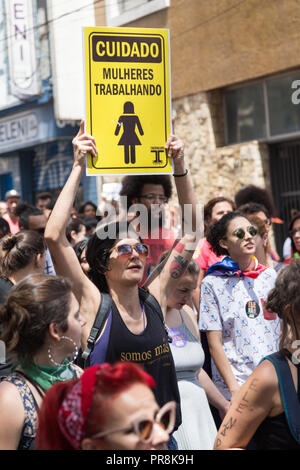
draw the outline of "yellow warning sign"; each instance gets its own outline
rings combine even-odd
[[[172,164],[166,153],[164,146],[170,134],[170,123],[171,109],[170,86],[169,31],[165,29],[113,28],[85,27],[84,31],[86,98],[86,131],[95,137],[98,153],[97,158],[88,154],[87,175],[104,174],[139,174],[172,173]]]

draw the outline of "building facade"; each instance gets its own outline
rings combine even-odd
[[[263,2],[259,0],[203,0],[104,0],[94,2],[96,25],[169,28],[171,43],[172,106],[175,119],[175,132],[185,140],[186,153],[199,201],[204,203],[210,198],[221,194],[230,198],[243,186],[251,184],[267,188],[272,193],[279,217],[284,220],[284,225],[276,225],[275,232],[278,252],[285,236],[292,210],[300,210],[300,58],[299,53],[300,19],[300,6],[298,0],[267,0]]]
[[[62,119],[58,111],[61,107],[55,92],[57,88],[53,70],[53,42],[58,41],[56,27],[62,16],[61,12],[55,12],[53,1],[41,0],[0,0],[0,197],[2,201],[7,190],[14,188],[20,193],[23,200],[34,204],[38,193],[48,190],[55,198],[65,182],[73,164],[72,139],[78,130],[79,118],[70,114],[68,119]],[[80,200],[97,199],[96,183],[83,176],[79,196]],[[69,5],[69,14],[74,10]]]

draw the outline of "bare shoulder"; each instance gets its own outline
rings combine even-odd
[[[275,394],[278,390],[278,379],[277,374],[275,368],[272,363],[268,360],[264,360],[264,361],[260,363],[249,377],[246,382],[246,383],[250,384],[253,389],[255,388],[263,394]]]
[[[17,387],[13,384],[7,381],[2,381],[0,384],[0,410],[1,420],[2,426],[4,423],[16,426],[23,424],[24,418],[24,409],[23,402]]]

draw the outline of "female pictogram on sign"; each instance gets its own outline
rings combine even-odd
[[[119,134],[121,126],[123,125],[123,134],[119,140],[118,145],[124,146],[124,158],[125,164],[134,163],[136,162],[135,149],[135,145],[142,145],[135,131],[136,125],[141,136],[144,134],[139,118],[134,112],[134,107],[133,103],[128,101],[124,103],[123,114],[119,117],[115,132],[116,137]]]

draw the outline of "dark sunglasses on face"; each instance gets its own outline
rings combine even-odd
[[[289,235],[292,237],[296,235],[298,233],[300,233],[300,228],[296,229],[294,229],[289,232]]]
[[[133,248],[137,252],[139,256],[147,258],[149,250],[147,246],[143,244],[139,243],[135,245],[126,244],[120,245],[114,248],[118,253],[119,256],[131,256],[133,253]]]
[[[256,234],[257,236],[258,231],[257,227],[253,226],[248,226],[250,227],[247,227],[245,232],[245,230],[243,228],[239,228],[234,231],[233,234],[234,235],[239,239],[241,240],[245,238],[246,232],[246,231],[250,234],[253,238]]]
[[[132,432],[136,434],[142,442],[147,443],[151,441],[153,433],[154,423],[156,423],[165,431],[170,434],[173,431],[175,423],[175,417],[176,403],[173,401],[165,404],[159,411],[157,415],[154,419],[149,419],[139,418],[133,421],[129,427],[115,429],[99,433],[90,437],[93,439],[101,438],[117,432]]]

